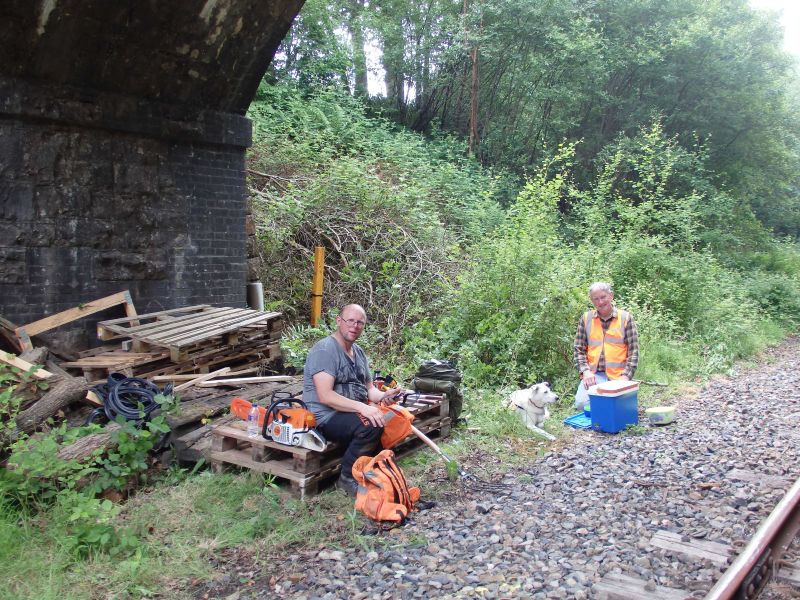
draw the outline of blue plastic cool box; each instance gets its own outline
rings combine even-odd
[[[639,382],[613,380],[609,382],[590,387],[588,391],[591,408],[591,421],[593,429],[609,433],[616,433],[622,430],[628,425],[638,423],[638,390]]]

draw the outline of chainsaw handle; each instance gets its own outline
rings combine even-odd
[[[263,438],[270,439],[267,434],[267,428],[269,424],[273,419],[281,405],[284,404],[290,407],[293,404],[299,404],[302,408],[307,410],[307,406],[301,399],[293,397],[293,395],[289,392],[274,391],[270,398],[271,402],[265,414],[262,426],[261,434]],[[279,394],[280,398],[276,398]]]

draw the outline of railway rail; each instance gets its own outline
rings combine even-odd
[[[781,568],[785,563],[787,550],[795,539],[800,528],[800,479],[798,479],[753,536],[751,540],[706,596],[704,600],[755,600],[767,587],[774,574],[778,573],[791,580],[795,568],[785,569],[789,574],[781,573]]]

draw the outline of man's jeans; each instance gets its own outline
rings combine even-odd
[[[585,387],[582,380],[578,383],[578,388],[575,395],[575,407],[579,410],[583,410],[584,406],[589,403],[589,398],[588,391]],[[596,372],[595,374],[597,384],[608,382],[608,378],[605,372]]]

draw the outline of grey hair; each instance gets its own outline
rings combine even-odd
[[[611,285],[605,282],[599,281],[592,283],[589,287],[589,297],[591,298],[592,294],[597,291],[604,291],[609,293],[613,293]]]

